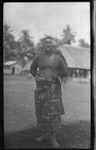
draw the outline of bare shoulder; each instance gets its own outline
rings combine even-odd
[[[54,54],[56,60],[59,61],[63,61],[63,57],[59,51],[56,51]]]

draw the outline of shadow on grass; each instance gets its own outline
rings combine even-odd
[[[75,148],[90,148],[90,123],[87,121],[80,121],[76,123],[71,123],[64,125],[63,123],[56,136],[58,142],[60,143],[62,149],[67,148],[68,149]],[[23,148],[26,149],[30,149],[34,148],[36,149],[45,148],[52,149],[52,147],[50,141],[44,141],[39,143],[35,142],[35,139],[41,135],[42,133],[41,131],[35,128],[31,128],[24,130],[20,131],[16,131],[8,133],[5,133],[5,148],[10,149],[19,149]]]

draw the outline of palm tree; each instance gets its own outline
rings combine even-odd
[[[72,32],[72,30],[70,26],[71,25],[67,25],[65,29],[63,31],[63,36],[62,34],[63,38],[62,41],[65,45],[66,44],[70,45],[75,42],[75,36],[76,32]]]
[[[16,43],[14,35],[13,36],[12,31],[10,27],[6,22],[3,27],[3,41],[4,55],[4,60],[10,60],[12,57],[17,55],[17,52],[15,51],[16,47]]]
[[[30,39],[32,38],[29,34],[28,30],[22,30],[21,32],[21,36],[18,41],[19,45],[20,45],[20,49],[21,57],[23,57],[30,53],[29,57],[33,52],[34,55],[34,44],[32,40]]]

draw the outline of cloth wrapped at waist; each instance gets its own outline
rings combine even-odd
[[[39,72],[37,72],[36,76],[35,80],[36,78],[36,81],[42,81],[55,82],[60,82],[59,79],[54,77],[53,79],[53,77],[51,78],[48,77],[44,75]]]
[[[61,86],[60,82],[58,78],[52,78],[50,79],[43,75],[38,73],[36,76],[36,83],[35,98],[37,103],[40,104],[49,103],[48,105],[51,104],[54,110],[54,113],[58,113],[57,112],[61,114],[62,114],[66,113],[64,111],[64,109],[61,96],[62,94],[61,90]],[[51,105],[50,107],[49,111],[51,109]],[[47,108],[46,109],[47,111]]]

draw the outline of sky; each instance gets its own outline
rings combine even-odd
[[[73,32],[76,32],[76,40],[77,42],[80,38],[84,38],[84,40],[90,44],[90,3],[88,2],[42,2],[34,3],[36,2],[26,3],[22,3],[18,2],[20,3],[4,3],[4,23],[7,23],[11,28],[15,37],[16,37],[16,41],[20,36],[20,34],[21,30],[26,29],[28,30],[30,34],[33,38],[34,43],[36,44],[39,40],[41,38],[46,34],[56,37],[60,39],[62,38],[62,32],[64,28],[65,28],[67,24],[71,26]]]

